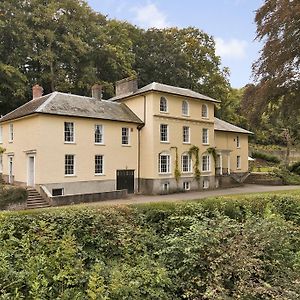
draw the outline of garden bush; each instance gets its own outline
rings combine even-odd
[[[290,171],[299,175],[300,175],[300,161],[294,163],[289,167],[289,171]]]
[[[300,185],[300,176],[294,173],[289,171],[289,169],[284,166],[279,167],[281,168],[276,168],[272,170],[271,174],[275,177],[281,179],[284,184],[295,185]]]
[[[0,188],[0,210],[5,209],[10,205],[25,203],[27,199],[27,190],[21,187],[12,187],[1,185]]]
[[[252,156],[254,158],[258,158],[266,161],[269,162],[277,164],[280,163],[280,159],[277,156],[269,154],[262,152],[256,151],[252,151],[251,157]]]
[[[55,209],[30,212],[7,212],[0,214],[0,299],[171,299],[300,299],[300,197],[284,195],[281,196],[250,196],[239,199],[217,198],[185,203],[167,203],[87,209],[81,207],[77,209]]]

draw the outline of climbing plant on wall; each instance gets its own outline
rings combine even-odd
[[[171,149],[175,149],[175,163],[174,176],[177,184],[178,186],[179,179],[181,176],[181,174],[179,166],[178,152],[178,148],[175,146],[170,148]]]
[[[199,147],[198,147],[194,145],[189,149],[189,155],[193,158],[194,155],[194,176],[199,185],[200,182],[200,174],[201,176],[199,165],[200,165],[199,154]]]

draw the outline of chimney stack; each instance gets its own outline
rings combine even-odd
[[[92,87],[92,98],[94,98],[100,100],[102,99],[102,86],[98,84],[94,84]]]
[[[138,84],[137,79],[135,76],[131,76],[131,77],[126,78],[116,82],[115,85],[115,90],[116,96],[133,93],[137,91],[138,89]]]
[[[35,99],[41,97],[43,94],[43,87],[42,87],[37,84],[32,87],[32,91],[33,99]]]

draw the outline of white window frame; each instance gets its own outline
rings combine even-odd
[[[96,154],[94,157],[95,168],[94,172],[95,170],[95,174],[96,176],[99,175],[104,175],[104,155],[100,154]],[[101,157],[99,158],[101,158],[100,169],[101,169],[100,171],[102,172],[97,172],[97,158]]]
[[[160,124],[160,142],[163,143],[169,143],[169,125],[167,124]]]
[[[14,128],[13,123],[10,123],[9,126],[9,135],[8,140],[10,143],[13,142],[14,138]]]
[[[210,184],[210,183],[208,179],[203,179],[203,181],[202,185],[203,189],[208,189]]]
[[[209,129],[207,128],[202,128],[202,144],[205,145],[209,145]]]
[[[188,144],[190,144],[190,127],[188,126],[183,126],[183,143]]]
[[[68,177],[75,176],[76,172],[76,168],[75,170],[76,164],[76,159],[74,154],[65,154],[65,160],[64,165],[65,170],[64,172],[66,177]],[[73,173],[69,173],[65,171],[67,171],[67,156],[72,156],[73,158]]]
[[[168,102],[167,100],[163,95],[160,99],[160,112],[163,113],[167,113],[168,111]]]
[[[183,153],[181,156],[181,169],[182,173],[191,173],[192,171],[192,161],[191,156],[187,153]],[[186,163],[186,157],[187,159],[187,166]]]
[[[210,156],[206,154],[202,156],[202,162],[201,160],[202,166],[202,172],[210,172],[211,170]]]
[[[101,124],[95,124],[94,129],[94,141],[96,145],[103,145],[104,143],[104,126]],[[98,133],[98,128],[100,128],[100,133]],[[97,137],[100,137],[100,141],[98,141]]]
[[[0,144],[4,143],[3,142],[3,127],[4,126],[0,125]]]
[[[189,104],[187,100],[183,100],[182,103],[182,115],[185,116],[189,116]]]
[[[170,154],[166,153],[160,153],[158,159],[159,174],[170,174],[171,172],[171,158]],[[166,166],[163,170],[162,166],[163,168],[162,161],[162,157],[165,157],[166,159]]]
[[[240,148],[240,137],[238,136],[236,136],[236,147],[239,148]]]
[[[73,122],[65,121],[64,124],[64,143],[69,144],[74,144],[75,142],[75,123]],[[68,131],[65,129],[67,129],[66,125],[68,124],[72,124],[72,127],[70,131],[70,140],[68,140],[68,135],[67,137]]]
[[[128,127],[122,127],[121,130],[121,140],[122,146],[129,146],[130,144],[130,128]]]
[[[184,181],[183,184],[183,190],[189,191],[191,187],[190,186],[190,181]]]
[[[167,192],[168,193],[170,189],[170,183],[169,182],[166,182],[162,183],[162,192]]]
[[[209,118],[209,116],[208,105],[206,104],[202,104],[201,111],[201,117],[205,119]],[[204,108],[205,106],[205,110]]]
[[[237,165],[237,169],[241,169],[241,156],[239,155],[237,155],[237,161],[236,159]]]

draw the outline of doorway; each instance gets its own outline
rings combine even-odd
[[[27,185],[30,186],[34,186],[35,184],[35,157],[33,156],[28,156],[28,162],[27,179]]]
[[[127,189],[128,193],[130,194],[134,193],[134,170],[117,170],[117,190]]]

